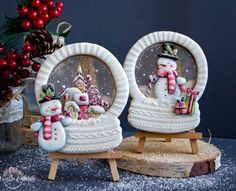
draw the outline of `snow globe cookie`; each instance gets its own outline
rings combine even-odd
[[[130,87],[130,94],[132,98],[129,110],[128,120],[133,127],[145,131],[163,133],[179,133],[191,130],[197,127],[200,122],[200,113],[198,101],[201,97],[204,91],[207,81],[208,74],[207,61],[203,52],[199,45],[187,36],[173,32],[164,31],[160,32],[156,32],[146,35],[134,44],[127,56],[124,64],[124,68],[128,78]]]
[[[58,150],[59,152],[70,153],[94,153],[112,150],[120,144],[122,140],[122,130],[120,126],[120,122],[118,118],[125,106],[128,98],[128,80],[122,67],[118,60],[107,50],[99,45],[88,43],[77,43],[62,47],[47,58],[46,62],[42,66],[37,76],[35,86],[35,94],[38,101],[40,100],[40,91],[45,84],[54,84],[56,91],[54,97],[60,97],[62,112],[65,118],[72,119],[72,123],[64,128],[66,137],[64,146]]]

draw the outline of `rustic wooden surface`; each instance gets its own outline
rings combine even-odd
[[[49,158],[52,160],[51,165],[48,176],[49,181],[50,180],[55,180],[56,175],[59,162],[60,159],[72,159],[70,158],[82,160],[82,163],[84,159],[107,159],[109,164],[113,181],[118,181],[119,179],[119,173],[117,168],[116,159],[120,159],[122,156],[121,152],[117,151],[106,151],[108,152],[94,153],[82,153],[78,154],[70,153],[66,153],[54,152],[48,153]]]
[[[121,151],[123,157],[117,160],[118,169],[119,168],[129,171],[147,175],[169,177],[186,177],[200,175],[205,174],[211,172],[215,170],[219,167],[220,163],[221,152],[218,148],[211,144],[207,143],[203,141],[198,141],[199,152],[196,154],[192,154],[191,150],[191,146],[188,139],[172,139],[172,142],[168,142],[164,139],[152,138],[146,138],[145,149],[143,153],[137,153],[136,151],[138,143],[138,139],[133,136],[125,139],[122,143],[116,150]]]

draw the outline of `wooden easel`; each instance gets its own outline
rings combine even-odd
[[[52,160],[50,169],[48,177],[49,180],[54,180],[56,176],[58,164],[60,159],[69,159],[73,158],[85,160],[86,159],[107,159],[110,167],[113,181],[118,181],[119,179],[119,173],[117,168],[116,159],[120,159],[122,156],[120,152],[116,151],[107,151],[109,152],[95,153],[88,153],[80,154],[66,153],[52,152],[48,154],[49,158]]]
[[[202,133],[196,132],[194,131],[196,130],[190,130],[189,132],[177,133],[168,134],[160,133],[148,132],[142,131],[138,131],[135,135],[136,138],[139,138],[138,146],[137,148],[137,152],[141,153],[144,152],[144,147],[146,140],[146,138],[164,138],[166,142],[171,142],[172,138],[184,139],[188,139],[190,140],[191,150],[192,148],[192,153],[194,154],[198,153],[198,148],[197,141],[198,139],[202,139]]]

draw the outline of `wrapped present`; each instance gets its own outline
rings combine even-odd
[[[187,113],[186,104],[184,98],[180,99],[182,100],[177,100],[176,104],[175,105],[175,113],[178,114],[186,114]]]
[[[186,97],[185,101],[187,109],[187,114],[194,114],[196,105],[196,98],[199,93],[199,91],[194,91],[190,88],[188,88],[187,91]]]

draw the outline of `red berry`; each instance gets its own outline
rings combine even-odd
[[[21,80],[18,76],[15,76],[13,80],[13,84],[16,86],[20,86],[22,81]]]
[[[36,18],[37,18],[38,14],[37,11],[33,10],[31,10],[30,12],[29,10],[28,17],[28,18],[32,20]]]
[[[0,59],[0,70],[4,69],[7,65],[7,61],[5,59],[1,58]]]
[[[18,66],[16,60],[9,60],[8,63],[8,68],[12,70],[15,70],[17,67]]]
[[[27,43],[26,42],[23,46],[23,50],[26,54],[27,53],[31,52],[33,48],[32,48],[31,44]]]
[[[19,6],[18,8],[18,12],[20,16],[23,16],[27,14],[28,12],[28,7],[26,6]]]
[[[4,47],[0,47],[0,54],[4,52]]]
[[[20,77],[24,79],[24,78],[28,78],[30,75],[30,74],[29,70],[25,69],[24,69],[20,71]]]
[[[56,2],[56,6],[62,9],[64,8],[64,4],[61,2]]]
[[[52,18],[56,18],[60,16],[62,12],[58,9],[51,9],[49,13],[49,14]]]
[[[0,44],[0,54],[4,52],[4,45],[2,44]]]
[[[11,71],[9,70],[5,70],[3,73],[3,78],[5,81],[10,79]]]
[[[46,0],[46,2],[45,3],[48,8],[54,8],[55,6],[55,5],[52,0]]]
[[[41,64],[35,63],[32,65],[32,69],[34,72],[38,72],[41,66]]]
[[[45,22],[43,23],[47,23],[50,19],[50,17],[48,13],[44,13],[46,14],[42,14],[40,18]]]
[[[10,50],[6,52],[6,58],[9,60],[13,59],[17,59],[17,55],[14,50]]]
[[[37,7],[41,6],[41,4],[40,0],[31,0],[30,4],[31,4],[32,7]]]
[[[33,21],[33,24],[35,28],[39,28],[39,29],[44,27],[44,21],[40,18],[36,19]]]
[[[27,30],[29,30],[31,27],[31,22],[28,20],[22,20],[21,23],[21,27]]]
[[[45,13],[49,12],[48,11],[48,7],[44,5],[40,5],[42,6],[38,7],[38,10],[40,14]]]
[[[31,64],[30,60],[28,58],[24,58],[22,61],[22,63],[21,63],[23,67],[27,67],[26,68],[30,66]]]

